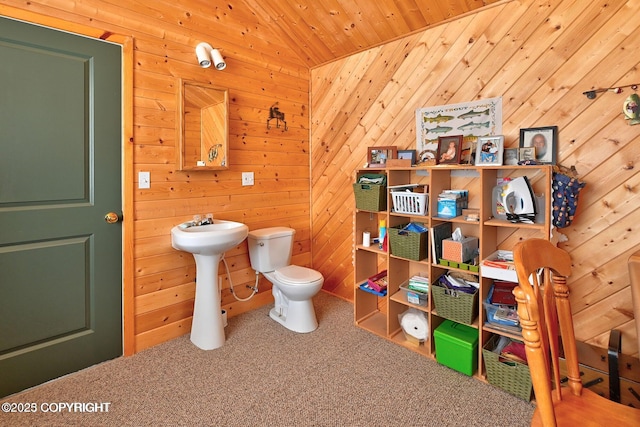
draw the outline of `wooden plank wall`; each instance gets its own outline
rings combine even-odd
[[[507,147],[518,146],[519,128],[559,125],[559,164],[575,167],[587,185],[580,197],[579,215],[570,227],[560,230],[569,240],[559,245],[569,251],[574,263],[571,300],[578,339],[604,348],[607,344],[609,331],[615,327],[623,332],[623,353],[638,354],[627,266],[627,257],[640,248],[639,197],[640,126],[628,126],[621,113],[624,100],[633,91],[626,88],[622,94],[607,92],[590,101],[582,93],[587,90],[639,83],[640,21],[640,2],[633,0],[599,0],[588,2],[569,0],[526,0],[506,2],[311,70],[313,266],[325,275],[327,289],[349,300],[353,297],[352,226],[354,203],[351,186],[355,169],[365,164],[367,146],[396,146],[400,149],[415,149],[415,108],[503,96],[503,130]]]
[[[150,171],[151,189],[138,191],[137,182],[125,182],[127,188],[133,186],[134,238],[133,295],[134,310],[135,348],[127,351],[137,351],[189,332],[195,289],[195,265],[191,255],[171,249],[170,227],[192,218],[194,214],[214,213],[215,217],[243,222],[251,229],[280,225],[296,229],[294,260],[298,265],[310,265],[310,190],[308,109],[309,68],[279,44],[247,9],[229,7],[228,3],[199,0],[158,0],[151,2],[124,2],[116,0],[35,0],[31,1],[1,0],[0,4],[52,18],[134,38],[133,101],[133,114],[133,158],[125,158],[125,162],[132,162],[136,181],[139,171]],[[216,172],[176,172],[176,110],[178,77],[230,89],[230,137],[229,170]],[[226,253],[232,279],[239,296],[244,297],[250,293],[245,285],[254,285],[255,273],[250,267],[246,242]],[[246,302],[237,302],[230,293],[228,279],[222,263],[223,305],[231,317],[271,301],[270,284],[261,278],[259,295]],[[199,68],[195,56],[195,46],[203,40],[220,49],[228,65],[224,71]],[[269,109],[276,101],[286,116],[289,130],[265,128]],[[242,171],[255,172],[255,186],[241,187]]]

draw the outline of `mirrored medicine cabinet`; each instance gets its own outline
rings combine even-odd
[[[182,80],[179,83],[177,108],[178,112],[178,151],[177,166],[179,170],[219,170],[228,168],[228,90],[217,88],[209,84]]]

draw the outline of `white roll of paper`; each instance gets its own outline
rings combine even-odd
[[[428,322],[426,318],[423,313],[417,313],[409,312],[404,314],[401,320],[401,325],[405,333],[412,336],[417,339],[422,340],[426,340],[429,333]]]
[[[363,237],[362,241],[363,246],[368,247],[370,246],[371,240],[370,232],[363,232]]]

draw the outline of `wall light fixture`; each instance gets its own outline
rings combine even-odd
[[[208,68],[213,63],[215,68],[218,70],[222,70],[226,68],[226,63],[223,58],[219,50],[214,48],[209,44],[204,42],[200,42],[196,47],[196,54],[199,64],[203,68]]]

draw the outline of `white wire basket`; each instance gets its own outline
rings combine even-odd
[[[428,194],[424,193],[398,192],[391,192],[393,204],[393,211],[397,213],[420,215],[426,215],[428,208]]]

